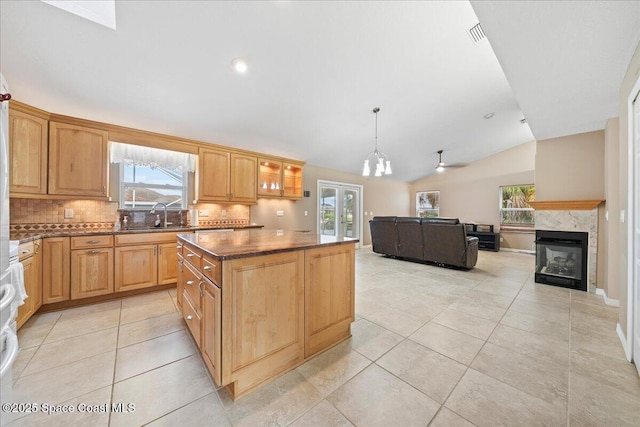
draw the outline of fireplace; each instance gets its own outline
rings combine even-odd
[[[583,232],[536,230],[536,259],[535,282],[570,288],[584,291],[588,289],[587,263],[589,233]]]

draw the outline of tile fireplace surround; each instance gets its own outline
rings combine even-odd
[[[534,202],[531,204],[535,210],[535,226],[537,230],[566,231],[587,232],[589,236],[588,245],[588,265],[587,269],[588,283],[588,292],[595,293],[597,273],[598,222],[598,207],[603,200],[590,200],[588,201],[565,201],[543,202]]]

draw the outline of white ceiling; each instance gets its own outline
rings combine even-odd
[[[602,128],[606,118],[617,115],[617,90],[640,36],[640,2],[571,2],[562,6],[540,2],[465,2],[292,2],[116,1],[116,30],[114,31],[41,2],[0,1],[0,66],[15,98],[49,111],[299,159],[318,166],[359,173],[365,156],[373,150],[375,117],[371,110],[379,105],[378,124],[379,148],[392,159],[395,180],[412,181],[433,173],[439,148],[446,163],[466,163],[531,140]],[[465,30],[478,23],[477,12],[489,39],[474,45]],[[250,68],[246,75],[235,74],[229,65],[234,57],[246,57]],[[533,132],[519,121],[526,115]],[[489,112],[496,114],[489,121],[482,118]]]

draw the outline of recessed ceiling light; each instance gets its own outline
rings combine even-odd
[[[234,58],[231,63],[234,70],[239,73],[243,74],[247,71],[248,67],[246,60],[242,58]]]
[[[488,113],[483,116],[485,120],[486,119],[491,119],[494,115],[494,113]]]

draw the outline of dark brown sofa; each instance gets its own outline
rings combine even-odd
[[[478,244],[478,237],[467,237],[465,226],[456,218],[378,217],[374,217],[370,222],[373,251],[385,255],[404,259],[435,263],[439,265],[444,265],[471,269],[477,264]]]

